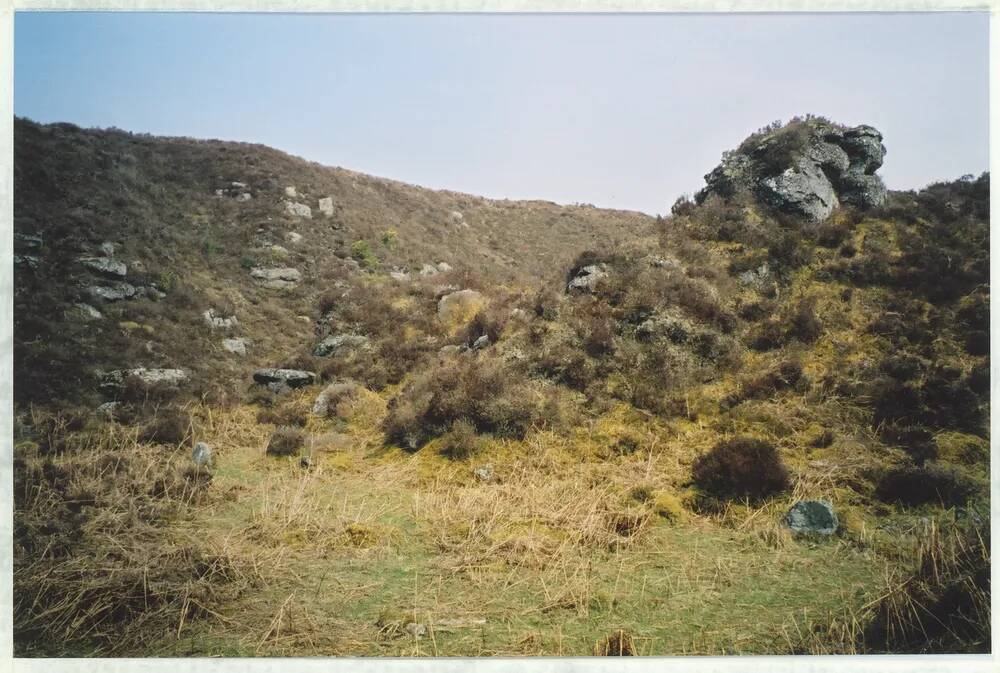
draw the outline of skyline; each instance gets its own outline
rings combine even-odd
[[[883,131],[888,152],[881,174],[890,189],[912,189],[988,169],[988,13],[801,15],[388,15],[57,13],[15,14],[14,112],[40,122],[66,121],[86,127],[117,127],[128,131],[260,143],[314,161],[434,189],[445,189],[495,198],[532,199],[665,213],[677,197],[695,192],[723,153],[769,122],[813,112],[850,125],[868,123]]]

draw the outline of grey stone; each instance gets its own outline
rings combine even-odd
[[[494,478],[494,472],[492,464],[487,464],[476,468],[473,472],[474,476],[481,481],[486,482],[491,482]]]
[[[250,275],[263,286],[270,289],[282,289],[296,286],[301,280],[301,274],[296,268],[261,268],[257,267],[250,270]]]
[[[248,201],[252,199],[252,194],[245,192],[238,194],[235,198],[235,202],[244,202]]]
[[[428,264],[423,264],[419,272],[420,276],[433,276],[438,274],[439,272],[438,268],[434,265]]]
[[[254,381],[262,385],[268,385],[274,383],[280,383],[286,385],[291,388],[299,388],[313,383],[315,379],[315,374],[307,371],[286,369],[270,368],[263,368],[255,371],[253,375]]]
[[[297,198],[297,190],[295,186],[287,186],[284,188],[284,192],[287,197],[293,198]]]
[[[359,349],[367,348],[369,344],[369,338],[363,335],[351,334],[339,334],[328,336],[313,348],[312,354],[317,357],[327,357],[342,356],[349,352]]]
[[[789,511],[784,518],[785,525],[796,533],[808,533],[824,535],[833,535],[839,527],[839,520],[831,504],[826,501],[816,500],[798,501]]]
[[[84,303],[74,303],[75,315],[81,319],[87,321],[103,319],[103,314],[91,305]]]
[[[331,217],[334,212],[334,206],[332,197],[325,197],[319,199],[318,204],[318,208],[323,215],[327,217]]]
[[[246,340],[242,338],[227,338],[222,341],[222,348],[228,352],[243,356],[247,355]]]
[[[289,232],[285,234],[285,238],[289,243],[294,245],[300,243],[304,237],[302,235],[296,232]]]
[[[239,325],[238,319],[234,316],[226,317],[218,316],[213,308],[208,308],[203,314],[204,322],[212,329],[229,329]]]
[[[449,263],[441,261],[443,262],[437,262],[436,266],[438,271],[444,273],[451,271],[453,268]]]
[[[404,628],[405,632],[415,638],[420,638],[425,636],[427,632],[426,624],[414,622],[408,622]]]
[[[602,263],[582,267],[570,281],[567,285],[567,292],[571,294],[577,294],[594,293],[600,280],[609,276],[609,273],[606,265]]]
[[[98,415],[105,418],[113,418],[120,404],[118,401],[111,401],[99,405],[96,410]]]
[[[103,301],[110,302],[132,299],[137,296],[138,292],[137,287],[125,282],[121,282],[113,285],[105,286],[91,286],[87,288],[87,292],[92,296]]]
[[[296,217],[310,219],[312,218],[312,212],[310,207],[304,204],[290,201],[285,201],[285,210],[286,214]]]
[[[125,278],[127,271],[127,266],[123,262],[106,257],[80,258],[79,262],[89,269],[103,275],[115,278]]]
[[[116,370],[108,372],[101,377],[101,388],[112,389],[122,388],[127,378],[136,378],[145,385],[149,386],[158,384],[173,385],[178,385],[186,381],[188,377],[187,373],[181,369],[159,368],[148,368],[141,367],[130,369]]]
[[[213,451],[211,446],[203,442],[197,442],[192,452],[192,459],[195,464],[200,467],[206,467],[211,466],[213,459]]]
[[[114,256],[115,248],[115,244],[112,242],[102,242],[100,245],[100,249],[104,256],[109,258]]]
[[[824,221],[841,202],[864,210],[881,206],[887,198],[885,185],[875,172],[882,164],[886,152],[880,132],[870,126],[864,125],[846,129],[817,119],[808,119],[800,129],[806,135],[800,146],[781,149],[777,147],[783,131],[771,131],[750,140],[747,147],[725,154],[722,163],[705,176],[706,187],[694,197],[699,204],[712,194],[727,199],[738,193],[750,194],[777,209],[796,214],[814,222]],[[776,159],[782,163],[774,165]]]
[[[472,346],[473,350],[479,350],[484,349],[490,345],[490,341],[489,336],[484,334],[477,338],[474,342]]]
[[[746,286],[759,288],[764,286],[771,278],[770,268],[766,260],[758,267],[754,269],[750,269],[741,273],[737,277],[739,282]]]

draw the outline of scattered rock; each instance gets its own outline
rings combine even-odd
[[[304,204],[289,201],[285,201],[285,210],[286,214],[296,217],[311,219],[312,217],[312,212],[310,207]]]
[[[766,260],[759,267],[745,271],[737,276],[740,283],[746,286],[760,288],[767,284],[771,277],[770,269]]]
[[[448,344],[443,346],[439,349],[439,353],[444,355],[461,353],[469,349],[464,344],[460,345],[452,344]]]
[[[410,622],[405,625],[404,630],[410,635],[415,638],[420,638],[425,636],[427,632],[427,628],[424,623]]]
[[[229,329],[239,325],[239,321],[235,316],[225,317],[218,316],[213,308],[208,308],[203,314],[204,321],[211,329]]]
[[[293,198],[297,198],[297,191],[295,186],[287,186],[284,188],[284,192],[287,197]]]
[[[810,500],[812,501],[799,501],[789,510],[784,519],[784,524],[795,533],[810,533],[824,535],[833,535],[839,527],[839,520],[831,504],[825,501]]]
[[[203,442],[197,442],[192,452],[192,459],[195,464],[200,467],[207,467],[211,465],[213,457],[213,452],[211,446]]]
[[[238,202],[250,200],[253,196],[247,190],[247,183],[233,181],[227,187],[215,190],[216,197],[230,197],[236,199]]]
[[[448,216],[449,220],[452,224],[464,224],[464,216],[462,212],[455,210],[457,211],[451,211]]]
[[[108,286],[91,286],[87,288],[87,292],[92,296],[103,301],[111,302],[131,299],[136,298],[138,291],[136,287],[126,282],[121,282],[114,285]]]
[[[399,282],[405,282],[410,280],[410,275],[408,272],[398,271],[391,271],[389,274],[392,279]]]
[[[453,270],[452,266],[446,262],[441,261],[437,263],[436,267],[439,272],[445,273],[449,272]]]
[[[155,368],[139,368],[116,370],[105,373],[101,378],[100,388],[117,389],[122,387],[127,379],[134,377],[147,386],[160,384],[171,385],[178,385],[186,381],[188,377],[187,373],[181,369]]]
[[[103,275],[115,278],[125,278],[127,271],[127,266],[123,262],[106,257],[79,258],[79,262],[89,269]]]
[[[257,267],[250,270],[251,277],[258,281],[263,286],[270,289],[282,289],[296,286],[301,280],[301,274],[296,268],[261,268]]]
[[[369,340],[367,336],[354,334],[340,334],[328,336],[313,348],[312,354],[317,357],[326,357],[341,356],[348,352],[361,348],[365,348],[369,345]]]
[[[238,355],[245,356],[247,353],[246,347],[247,343],[245,339],[241,338],[227,338],[222,341],[222,348],[227,351]]]
[[[34,270],[39,267],[40,261],[37,256],[16,254],[14,256],[14,265],[20,267],[25,267],[29,269]]]
[[[73,307],[73,314],[80,319],[86,321],[99,320],[103,318],[103,314],[91,305],[84,303],[76,303]]]
[[[473,343],[472,348],[475,350],[480,350],[484,349],[490,345],[490,340],[488,335],[484,334],[477,338]]]
[[[576,294],[591,293],[595,292],[599,281],[604,278],[608,277],[609,273],[606,265],[602,263],[581,267],[567,285],[567,292],[571,294]]]
[[[105,418],[110,419],[114,418],[120,403],[116,401],[111,401],[99,405],[96,410],[98,415]]]
[[[302,235],[296,232],[289,232],[285,234],[285,238],[289,243],[294,245],[300,243],[304,237]]]
[[[419,271],[420,276],[433,276],[438,274],[440,272],[436,266],[429,264],[424,264]]]
[[[254,371],[253,378],[256,383],[269,386],[272,384],[283,384],[291,388],[299,388],[313,383],[315,379],[315,373],[299,370],[269,368],[265,368]]]
[[[299,315],[295,317],[299,320],[299,321],[307,324],[311,324],[312,320],[310,316],[304,315]]]
[[[112,242],[102,242],[99,247],[104,256],[109,258],[114,256],[115,248],[115,244]]]
[[[683,265],[676,257],[668,256],[655,256],[650,259],[650,265],[656,268],[679,269],[683,269]]]
[[[327,217],[332,217],[334,210],[334,206],[332,197],[325,197],[319,199],[318,203],[318,207],[321,213],[323,213]]]
[[[485,306],[487,302],[486,298],[479,292],[469,289],[464,289],[447,294],[441,297],[438,302],[438,316],[447,322],[455,324],[469,320]]]
[[[235,198],[235,202],[244,202],[252,199],[251,193],[244,193],[238,194]]]
[[[481,481],[486,482],[492,482],[494,478],[494,472],[492,464],[487,464],[476,468],[473,472],[474,476]]]

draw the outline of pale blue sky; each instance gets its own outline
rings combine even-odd
[[[696,191],[723,152],[768,122],[810,112],[849,124],[870,123],[884,132],[888,153],[881,173],[891,189],[911,188],[988,169],[988,14],[638,15],[405,15],[20,13],[15,16],[14,114],[43,122],[68,121],[87,127],[117,127],[133,131],[263,143],[315,161],[422,185],[502,198],[535,198],[664,213],[679,195]]]

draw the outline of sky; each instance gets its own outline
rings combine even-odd
[[[14,112],[39,122],[68,121],[84,127],[116,127],[130,131],[262,143],[317,162],[425,186],[500,198],[533,198],[665,214],[680,195],[694,193],[726,150],[766,123],[812,112],[849,125],[868,123],[882,131],[888,151],[881,174],[890,189],[910,189],[988,169],[988,13],[880,14],[392,15],[162,13],[20,13],[15,14]]]

